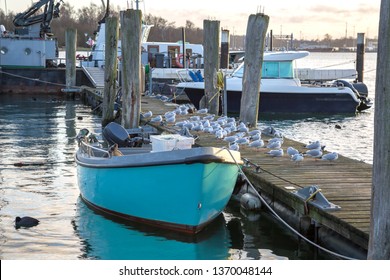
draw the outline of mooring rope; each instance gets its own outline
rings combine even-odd
[[[320,249],[330,254],[338,257],[341,258],[349,260],[357,260],[354,258],[352,258],[335,252],[321,246],[312,241],[304,236],[296,230],[280,217],[257,191],[243,171],[240,165],[239,165],[229,149],[227,147],[223,147],[223,149],[226,149],[239,169],[241,174],[258,197],[262,202],[275,217],[280,221],[289,229],[294,233],[307,242],[312,245],[319,249]]]

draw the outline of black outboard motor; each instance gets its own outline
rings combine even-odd
[[[103,130],[103,135],[106,140],[109,144],[110,145],[118,144],[118,147],[126,147],[130,146],[130,140],[129,135],[124,127],[114,122],[110,122]]]
[[[111,122],[103,129],[103,133],[102,133],[104,137],[110,146],[117,144],[119,148],[120,147],[142,147],[143,143],[147,143],[147,139],[146,139],[138,133],[133,133],[129,134],[129,132],[123,127],[117,123],[113,122]]]
[[[363,83],[359,82],[353,84],[347,81],[343,80],[336,80],[335,82],[337,86],[341,85],[342,86],[350,88],[356,95],[360,100],[361,101],[357,108],[358,112],[368,109],[372,106],[372,102],[368,97],[367,99],[368,94],[368,90],[367,86]]]
[[[359,92],[360,96],[365,97],[367,98],[368,96],[368,89],[366,85],[362,82],[354,82],[353,85],[354,88]]]
[[[358,98],[360,98],[360,94],[358,90],[355,88],[353,84],[345,80],[336,80],[335,82],[337,86],[343,86],[349,88],[355,93],[356,93]]]

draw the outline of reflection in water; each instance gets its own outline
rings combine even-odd
[[[118,260],[128,259],[129,260],[151,260],[155,259],[164,260],[219,260],[228,258],[228,250],[230,242],[230,237],[226,228],[224,217],[221,215],[203,231],[195,236],[159,229],[149,226],[134,223],[127,221],[112,218],[96,212],[91,209],[79,198],[76,207],[76,216],[72,224],[76,233],[82,241],[83,246],[80,258],[93,259]]]

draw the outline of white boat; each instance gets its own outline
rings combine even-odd
[[[178,135],[154,135],[150,136],[153,145],[147,144],[144,130],[134,130],[130,133],[116,123],[111,123],[105,127],[103,134],[112,148],[105,149],[87,141],[84,133],[80,136],[81,141],[76,156],[78,182],[81,196],[87,204],[105,213],[125,219],[191,234],[196,234],[220,215],[231,197],[239,172],[239,164],[242,164],[239,152],[227,150],[226,148],[200,147],[191,147],[194,139]]]
[[[352,113],[365,110],[371,107],[371,101],[365,96],[360,95],[352,83],[344,80],[337,80],[331,83],[316,85],[318,84],[301,84],[301,82],[296,76],[294,61],[309,55],[307,51],[289,51],[285,52],[264,52],[260,90],[259,113],[318,113],[323,114]],[[227,91],[227,112],[231,114],[239,114],[240,108],[242,89],[242,81],[245,62],[241,62],[243,63],[227,78],[225,87]],[[184,91],[195,107],[199,108],[199,103],[204,94],[204,82],[182,82],[177,85],[178,92]]]

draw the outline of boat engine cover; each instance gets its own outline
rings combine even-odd
[[[118,124],[114,122],[110,122],[103,130],[103,135],[106,140],[110,145],[117,144],[118,144],[118,147],[125,147],[129,146],[129,135],[125,128]]]

